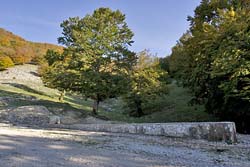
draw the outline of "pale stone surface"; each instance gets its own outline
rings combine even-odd
[[[102,124],[111,123],[109,121],[103,120],[92,116],[88,116],[80,121],[82,122],[80,123],[87,124]]]
[[[61,124],[67,124],[65,125],[70,124],[74,124],[79,123],[81,119],[79,118],[75,118],[75,116],[73,115],[71,116],[61,116],[60,119]]]
[[[141,134],[172,137],[186,138],[199,139],[203,139],[211,141],[223,141],[229,143],[233,143],[237,142],[236,135],[236,130],[234,122],[200,122],[198,123],[158,123],[136,124],[80,124],[70,125],[65,128],[67,128],[84,130],[89,131],[109,132],[118,133],[124,133]]]
[[[61,118],[58,116],[52,115],[54,116],[50,116],[49,119],[49,124],[61,124]]]
[[[50,113],[48,109],[46,107],[42,106],[22,106],[9,111],[8,115],[8,119],[11,123],[18,124],[22,124],[39,125],[45,125],[49,123],[49,117]]]
[[[25,82],[24,83],[28,81],[34,83],[38,84],[42,84],[42,80],[41,79],[38,75],[38,66],[29,64],[25,64],[27,65],[18,65],[14,67],[10,68],[5,71],[2,71],[0,74],[0,83],[5,83],[6,81],[9,82],[13,83],[17,83],[17,81],[21,82]]]

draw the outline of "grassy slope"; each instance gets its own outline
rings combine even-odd
[[[35,92],[36,90],[32,89],[35,90],[32,92],[30,88],[29,90],[22,88],[17,88],[13,86],[9,85],[0,84],[0,97],[7,97],[13,99],[8,103],[8,107],[16,107],[28,105],[42,105],[47,107],[50,108],[55,111],[58,110],[73,110],[71,111],[78,110],[82,110],[87,112],[88,113],[90,112],[90,108],[89,106],[91,102],[90,101],[86,101],[78,97],[77,98],[72,95],[67,95],[65,98],[64,102],[60,102],[58,99],[59,95],[57,91],[53,90],[47,93],[40,94]],[[39,91],[43,89],[43,87],[39,87]],[[36,98],[38,100],[32,100],[32,98]]]
[[[203,105],[196,105],[192,106],[187,104],[191,100],[191,96],[187,89],[180,87],[179,87],[174,83],[173,83],[169,85],[169,94],[164,97],[160,100],[161,101],[156,103],[163,107],[159,107],[161,111],[155,112],[152,113],[152,114],[144,116],[140,118],[134,118],[130,117],[126,114],[124,114],[122,107],[120,104],[120,100],[116,100],[114,104],[112,101],[109,101],[105,103],[104,102],[105,108],[109,108],[110,110],[109,112],[105,112],[101,111],[100,115],[104,116],[112,120],[118,121],[131,122],[139,122],[137,123],[144,122],[181,122],[204,121],[213,121],[216,119],[204,111],[205,110]],[[112,108],[113,105],[113,110]]]
[[[100,108],[99,115],[106,117],[112,121],[133,122],[177,122],[184,121],[182,122],[195,121],[211,121],[216,119],[204,112],[204,106],[199,105],[189,106],[188,101],[192,98],[187,89],[180,87],[173,83],[169,85],[169,94],[161,98],[157,103],[158,107],[156,108],[157,112],[153,112],[152,114],[144,116],[140,118],[136,118],[130,117],[126,114],[124,114],[124,108],[122,104],[121,100],[112,99],[101,103]],[[21,83],[17,80],[15,84],[10,84],[6,80],[7,84],[0,83],[0,97],[11,97],[12,100],[9,103],[7,107],[15,107],[27,105],[42,105],[47,107],[51,111],[56,113],[66,111],[74,111],[81,112],[83,116],[91,113],[92,100],[85,101],[81,96],[69,94],[65,97],[64,103],[58,101],[59,93],[57,90],[47,88],[43,85],[38,83],[33,83],[29,80],[23,81]],[[39,100],[32,100],[31,97],[34,97]],[[0,105],[0,109],[4,107]],[[13,82],[13,79],[8,80]]]
[[[0,78],[0,97],[8,98],[8,105],[4,106],[0,104],[0,109],[17,107],[21,106],[30,105],[42,105],[47,107],[48,109],[56,114],[62,114],[66,111],[74,111],[79,113],[83,116],[85,116],[89,113],[91,108],[89,107],[91,103],[90,101],[86,101],[78,96],[72,95],[66,95],[64,103],[60,102],[58,99],[59,95],[58,91],[53,89],[47,88],[39,82],[34,82],[28,79],[21,80],[10,78],[1,82],[1,75]],[[23,65],[27,68],[33,67],[31,65]],[[5,71],[0,72],[0,73],[4,73]],[[12,68],[17,68],[17,66]]]

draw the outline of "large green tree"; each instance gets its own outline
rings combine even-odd
[[[170,60],[170,73],[180,74],[180,75],[184,83],[191,88],[195,95],[194,102],[205,103],[207,111],[217,115],[223,120],[229,120],[236,121],[239,130],[243,132],[246,131],[250,131],[248,124],[250,117],[250,99],[249,88],[250,83],[249,76],[250,69],[249,62],[250,62],[249,55],[249,19],[250,17],[248,1],[234,0],[229,1],[211,0],[202,0],[201,5],[196,8],[194,17],[188,17],[191,22],[190,34],[187,40],[181,40],[174,48]]]
[[[128,48],[132,43],[133,32],[128,27],[125,21],[125,15],[118,10],[114,11],[108,8],[99,8],[92,13],[94,14],[89,14],[82,18],[76,17],[67,19],[60,25],[63,29],[63,36],[58,39],[59,43],[65,45],[66,47],[63,54],[63,59],[55,61],[53,59],[61,56],[53,54],[47,57],[52,59],[48,59],[50,66],[53,70],[51,72],[52,78],[57,78],[56,81],[60,81],[60,84],[56,84],[56,87],[66,88],[71,91],[76,91],[93,100],[93,114],[97,114],[99,102],[107,98],[116,96],[124,93],[128,84],[127,75],[128,77],[128,72],[132,67],[136,61],[135,53],[131,52]],[[61,81],[65,81],[63,85]],[[58,71],[55,75],[54,73]]]

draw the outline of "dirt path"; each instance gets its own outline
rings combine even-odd
[[[95,167],[99,166],[104,167],[164,167],[162,166],[171,167],[217,167],[250,167],[250,147],[249,136],[241,136],[239,145],[228,145],[221,143],[214,143],[203,141],[176,139],[163,137],[143,136],[123,134],[118,134],[94,132],[89,132],[61,129],[35,129],[9,126],[8,124],[0,124],[0,166],[7,167],[78,167],[86,166]]]

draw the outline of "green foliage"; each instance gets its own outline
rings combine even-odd
[[[192,99],[192,94],[188,89],[181,86],[177,86],[177,85],[174,79],[172,83],[167,85],[169,93],[158,97],[151,101],[150,104],[144,104],[147,109],[143,111],[145,115],[138,117],[131,117],[129,113],[130,109],[124,106],[126,105],[122,98],[105,100],[101,105],[102,111],[101,109],[100,115],[104,116],[108,118],[113,121],[119,121],[133,123],[149,123],[172,122],[186,122],[209,121],[216,121],[215,117],[214,117],[206,112],[205,111],[204,105],[197,105],[199,104],[191,105],[190,106],[188,102]]]
[[[9,67],[14,66],[14,64],[10,57],[6,56],[0,56],[0,70],[3,70]]]
[[[53,65],[54,63],[58,61],[62,61],[64,59],[63,54],[62,56],[59,52],[49,49],[44,57],[47,61],[49,66]]]
[[[130,84],[129,90],[124,99],[128,105],[129,106],[131,115],[137,116],[141,116],[145,113],[142,112],[148,109],[146,108],[152,106],[150,105],[146,105],[148,104],[161,95],[165,94],[167,90],[165,83],[161,82],[160,79],[165,73],[160,67],[159,63],[159,59],[150,55],[148,51],[143,51],[138,54],[138,60],[136,64],[133,68],[129,76]]]
[[[195,95],[194,101],[200,103],[205,103],[206,107],[206,110],[217,115],[223,120],[231,120],[236,121],[237,125],[241,131],[250,131],[250,130],[246,125],[250,118],[250,79],[250,72],[249,41],[250,30],[249,26],[250,22],[250,13],[245,1],[213,1],[203,0],[200,6],[197,7],[195,11],[195,17],[191,19],[190,36],[185,40],[181,39],[179,43],[173,48],[173,52],[170,59],[170,72],[182,79],[183,83],[191,88]]]
[[[136,58],[134,53],[128,50],[128,46],[133,43],[132,39],[133,35],[132,31],[130,30],[125,22],[125,16],[119,11],[113,11],[108,8],[99,8],[91,15],[87,15],[83,18],[76,17],[74,18],[70,18],[62,23],[61,26],[63,29],[63,36],[58,39],[60,43],[66,45],[63,55],[63,59],[57,59],[61,55],[47,51],[46,59],[47,58],[49,65],[48,71],[46,72],[44,77],[47,84],[62,89],[66,89],[83,94],[86,98],[90,98],[94,100],[93,113],[96,114],[99,102],[107,98],[116,96],[123,93],[126,89],[128,72],[132,67],[135,62]],[[45,78],[49,75],[48,79]]]
[[[186,78],[189,77],[187,74],[190,74],[193,66],[194,66],[194,60],[192,50],[191,50],[193,46],[188,45],[186,44],[190,44],[191,35],[190,32],[186,32],[180,39],[176,45],[172,49],[172,53],[170,57],[169,58],[169,71],[171,76],[177,79],[183,78],[184,82]],[[188,48],[190,47],[191,49]]]
[[[32,42],[31,44],[30,42],[30,47],[31,47],[34,53],[34,55],[32,57],[31,62],[33,62],[33,63],[41,65],[45,63],[46,62],[44,56],[47,52],[48,50],[52,50],[58,52],[58,53],[62,53],[63,51],[63,47],[51,44],[45,43],[38,43]]]
[[[171,71],[170,70],[169,64],[170,65],[169,63],[170,59],[169,61],[170,57],[171,56],[166,56],[168,57],[160,58],[159,59],[159,64],[162,70],[166,71],[167,72]]]

